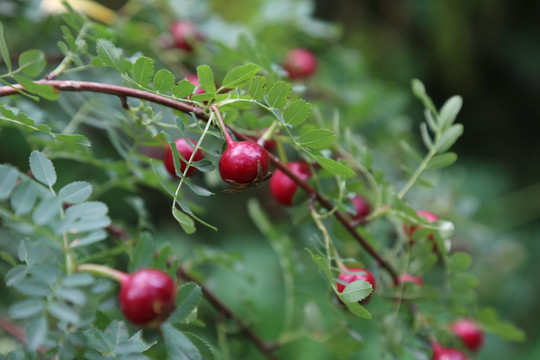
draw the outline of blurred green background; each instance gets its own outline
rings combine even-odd
[[[496,307],[502,318],[512,321],[527,332],[527,343],[509,343],[488,335],[486,346],[474,359],[540,359],[540,325],[536,306],[540,297],[540,262],[535,260],[540,251],[540,103],[540,26],[538,20],[540,2],[489,0],[397,1],[319,0],[314,2],[287,0],[212,0],[203,3],[224,21],[250,29],[278,62],[289,48],[299,46],[311,48],[320,56],[321,70],[316,78],[333,101],[344,90],[351,99],[342,115],[343,121],[364,134],[366,143],[376,151],[404,136],[412,137],[421,149],[418,127],[422,117],[421,105],[410,94],[410,79],[421,78],[438,107],[451,95],[460,94],[464,99],[464,107],[458,118],[466,129],[456,146],[459,162],[436,179],[439,198],[430,200],[430,190],[415,192],[415,201],[419,206],[432,203],[457,225],[455,246],[475,256],[473,272],[480,278],[479,303]],[[218,233],[202,229],[195,238],[227,251],[243,254],[242,269],[225,270],[212,268],[203,269],[211,279],[209,284],[243,315],[248,316],[253,308],[265,309],[267,321],[281,308],[281,286],[275,258],[267,255],[273,250],[249,219],[245,203],[254,193],[242,194],[232,204],[227,195],[219,194],[208,203],[206,198],[199,204],[207,209],[205,217],[222,230]],[[9,46],[20,51],[35,46],[56,53],[55,42],[59,35],[57,22],[38,15],[39,9],[22,1],[1,1],[0,14],[8,29],[23,29],[17,33],[7,32]],[[183,237],[170,219],[167,206],[159,206],[166,199],[152,193],[145,196],[156,223],[155,237],[163,241]],[[24,166],[30,150],[13,131],[1,131],[0,136],[0,160]],[[314,294],[326,294],[327,288],[313,266],[301,270],[305,281],[297,285],[298,297],[307,299]],[[306,360],[332,358],[306,339],[284,352],[298,352],[301,348]],[[120,192],[107,198],[113,216],[129,222],[134,213],[125,214],[122,198],[127,195]],[[260,190],[257,194],[278,225],[287,216]],[[231,213],[240,214],[246,221],[231,223],[222,215],[224,206]],[[194,253],[195,243],[179,241],[176,245],[181,252]],[[365,338],[366,354],[376,354],[377,344]],[[274,327],[257,329],[269,338],[276,334],[279,323]],[[119,9],[126,1],[102,1],[108,7]],[[381,163],[391,158],[392,149],[385,149],[380,158]],[[172,17],[190,16],[179,5]],[[294,245],[298,250],[295,256],[306,256],[301,251],[309,242]],[[205,59],[187,60],[191,68]],[[315,298],[322,308],[329,298]],[[377,326],[364,321],[362,331],[371,334],[364,328]],[[40,33],[40,44],[35,41],[35,31]],[[196,8],[195,2],[178,1],[178,5],[189,3]],[[266,23],[260,24],[261,14],[266,14]],[[212,23],[208,22],[207,32],[211,32]],[[195,8],[194,13],[205,13]]]

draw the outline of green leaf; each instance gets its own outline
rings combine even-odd
[[[150,82],[154,73],[154,60],[150,58],[142,56],[138,58],[132,68],[131,75],[134,81],[138,84],[143,87],[147,86]]]
[[[48,307],[49,313],[55,317],[59,320],[69,323],[73,324],[77,324],[79,320],[79,315],[70,307],[66,304],[58,301],[53,301],[55,302],[50,303]]]
[[[307,119],[311,111],[311,104],[302,99],[298,99],[291,103],[285,111],[283,115],[284,120],[291,125],[294,126],[300,125],[302,123]]]
[[[66,209],[66,217],[77,219],[76,218],[92,219],[99,218],[107,214],[108,210],[107,205],[101,202],[95,201],[86,202],[79,204],[73,205]]]
[[[45,301],[39,298],[35,299],[29,298],[31,299],[25,299],[16,303],[9,308],[9,316],[14,319],[24,319],[32,317],[40,313],[44,309],[45,305]]]
[[[120,49],[116,48],[114,44],[108,40],[104,39],[98,39],[96,43],[96,51],[99,58],[103,63],[104,65],[109,66],[121,72],[126,72],[130,65],[128,61],[122,58],[122,53]]]
[[[46,318],[42,316],[29,322],[26,326],[25,337],[26,346],[32,351],[36,351],[39,346],[43,344],[47,334],[48,326]]]
[[[82,247],[90,245],[103,240],[107,238],[107,232],[102,230],[98,230],[87,235],[80,239],[75,243],[73,241],[72,246],[78,247]]]
[[[201,355],[199,351],[191,341],[181,331],[177,329],[169,323],[166,322],[161,325],[161,331],[163,335],[168,356],[172,359],[179,360],[200,360],[202,359]]]
[[[86,201],[92,193],[93,189],[92,185],[85,181],[76,181],[66,185],[59,191],[58,195],[61,200],[66,203],[73,204],[77,204]]]
[[[437,110],[432,101],[430,97],[427,95],[424,84],[419,80],[417,79],[413,79],[412,82],[412,90],[413,94],[423,102],[424,106],[430,110],[433,114],[437,115]]]
[[[172,212],[174,217],[182,228],[187,234],[191,234],[195,232],[196,230],[194,223],[194,220],[189,216],[183,212],[175,208],[174,208]]]
[[[37,198],[38,193],[37,186],[33,182],[29,181],[24,181],[17,186],[13,193],[11,197],[11,205],[13,209],[17,215],[23,215],[29,213],[33,206]]]
[[[449,259],[448,263],[447,268],[450,273],[454,273],[463,272],[467,270],[470,266],[472,264],[472,260],[471,256],[465,253],[454,253]]]
[[[200,86],[200,87],[208,93],[215,93],[216,91],[214,76],[212,69],[207,65],[201,65],[197,67],[197,75]]]
[[[151,236],[147,232],[143,232],[138,239],[137,244],[133,251],[132,259],[130,265],[130,272],[131,272],[144,268],[152,267],[151,266],[154,259],[154,251],[155,249],[153,240]]]
[[[192,94],[195,88],[195,85],[189,81],[185,79],[180,81],[179,80],[178,84],[173,87],[171,91],[174,96],[178,98],[183,98],[187,97]]]
[[[207,189],[196,184],[190,179],[185,179],[186,184],[192,192],[193,191],[196,195],[203,196],[210,196],[214,195],[214,193]]]
[[[268,80],[266,77],[262,76],[255,76],[251,81],[248,91],[252,98],[258,100],[262,99],[266,93],[267,89],[267,84]]]
[[[438,121],[439,121],[439,125],[442,130],[443,131],[452,125],[461,109],[463,102],[462,98],[459,96],[454,96],[447,100],[441,109]]]
[[[61,210],[61,202],[58,198],[53,196],[50,196],[43,199],[42,200],[35,209],[32,216],[32,220],[38,225],[42,225],[47,223],[60,214]]]
[[[345,288],[340,295],[342,299],[352,303],[362,300],[371,294],[373,290],[372,285],[368,282],[364,280],[358,280],[347,284]]]
[[[443,154],[437,155],[431,158],[427,164],[427,168],[435,169],[440,168],[442,168],[450,165],[454,163],[457,159],[457,154],[456,154],[452,152],[448,152]]]
[[[331,144],[332,144],[336,137],[334,133],[330,130],[326,129],[316,129],[304,133],[299,136],[298,142],[302,145],[314,149],[320,149],[327,148]]]
[[[260,66],[253,64],[247,64],[239,66],[232,69],[226,74],[222,84],[221,88],[225,89],[242,87],[248,84],[260,70]]]
[[[46,64],[45,57],[43,51],[35,49],[24,51],[19,57],[19,70],[28,76],[35,77],[39,75],[44,68]]]
[[[463,133],[463,125],[459,124],[455,124],[443,132],[436,142],[434,147],[438,150],[436,151],[441,153],[447,151],[457,140]]]
[[[50,187],[56,183],[57,178],[55,169],[51,161],[42,153],[38,151],[34,150],[31,154],[29,160],[30,168],[35,179],[46,185]]]
[[[17,169],[11,166],[2,164],[0,167],[0,201],[8,198],[15,187],[18,179],[19,173]]]
[[[84,292],[78,289],[69,287],[56,287],[54,290],[54,294],[57,298],[76,305],[81,306],[85,305],[86,301],[87,301],[86,296]]]
[[[20,75],[12,75],[18,83],[23,86],[24,89],[30,93],[37,95],[44,98],[48,100],[55,100],[58,98],[59,94],[56,89],[52,86],[33,82],[32,80]]]
[[[174,86],[175,80],[174,76],[170,71],[165,69],[160,69],[155,75],[153,81],[153,85],[157,92],[163,93],[169,91]]]
[[[346,178],[351,178],[356,176],[355,172],[348,166],[334,160],[320,156],[315,156],[316,161],[325,169],[336,175],[342,176]]]
[[[359,317],[367,319],[371,319],[372,316],[370,312],[368,311],[362,306],[357,302],[349,302],[345,300],[344,303],[347,307],[350,312]]]
[[[283,106],[287,103],[289,97],[292,89],[291,85],[282,81],[278,81],[270,90],[267,97],[267,101],[268,105],[272,107],[279,108]]]
[[[83,135],[79,134],[74,134],[70,135],[64,134],[51,134],[56,139],[60,141],[65,142],[72,144],[84,146],[88,147],[92,145],[91,144],[87,137]]]
[[[3,25],[0,21],[0,54],[1,54],[5,64],[8,69],[8,71],[10,74],[12,70],[12,66],[9,53],[7,44],[6,43],[4,31],[3,26]]]
[[[68,275],[62,279],[62,285],[68,287],[83,287],[91,285],[94,283],[94,277],[88,273],[73,273],[75,274]]]
[[[196,283],[190,282],[182,285],[178,292],[176,299],[177,308],[170,316],[167,321],[173,323],[177,323],[182,322],[192,314],[196,309],[200,301],[202,294],[201,289]]]
[[[428,149],[432,149],[433,147],[433,141],[432,141],[427,129],[426,123],[421,123],[420,126],[421,134],[424,144]]]
[[[336,289],[335,282],[332,275],[330,265],[327,259],[321,255],[315,254],[310,250],[306,248],[306,250],[310,255],[312,259],[315,263],[323,272],[329,281],[332,285],[332,288]]]

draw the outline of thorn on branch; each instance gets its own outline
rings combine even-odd
[[[119,98],[120,99],[122,108],[124,108],[126,110],[130,110],[129,104],[128,104],[127,100],[127,96],[120,95]]]

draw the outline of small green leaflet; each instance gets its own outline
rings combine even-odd
[[[179,80],[178,84],[173,87],[171,91],[174,96],[178,98],[182,98],[187,97],[192,94],[195,88],[195,85],[189,81],[185,79],[180,81]]]
[[[195,311],[199,302],[201,298],[202,294],[201,288],[197,284],[190,282],[182,285],[178,291],[176,298],[177,308],[169,317],[167,321],[172,323],[176,323],[183,322]]]
[[[150,82],[154,73],[154,60],[150,58],[146,57],[139,57],[136,61],[132,68],[131,75],[133,79],[138,84],[143,87],[147,86]]]
[[[263,98],[266,93],[267,89],[267,84],[268,80],[266,77],[262,76],[255,76],[252,80],[248,89],[249,93],[253,99],[259,100]]]
[[[292,89],[291,85],[282,81],[278,81],[270,90],[268,94],[267,101],[268,105],[272,107],[279,108],[285,105],[288,100]]]
[[[314,149],[322,149],[327,147],[332,144],[336,137],[334,133],[330,130],[326,129],[316,129],[304,133],[299,136],[298,141],[301,145]]]
[[[26,76],[34,77],[38,76],[44,68],[46,64],[44,53],[40,50],[33,49],[23,52],[19,57],[19,70],[23,72]]]
[[[427,164],[426,168],[434,169],[441,168],[448,166],[455,162],[457,160],[457,156],[456,154],[452,152],[448,152],[440,155],[437,155],[431,158]]]
[[[66,185],[60,190],[58,194],[61,200],[66,203],[75,204],[80,203],[88,199],[92,192],[93,188],[91,184],[87,182],[83,181],[77,181]]]
[[[174,75],[169,71],[165,69],[160,69],[155,75],[153,81],[153,85],[156,90],[160,93],[163,93],[169,91],[174,86],[175,80]]]
[[[443,132],[444,131],[453,124],[458,114],[461,109],[463,102],[462,98],[459,96],[453,96],[447,100],[440,110],[439,121],[439,126]]]
[[[51,161],[42,153],[38,151],[33,151],[30,156],[29,162],[31,170],[36,180],[50,187],[50,186],[54,185],[57,179],[55,169]]]
[[[311,104],[302,99],[298,99],[291,103],[285,111],[283,115],[284,120],[289,124],[293,126],[299,125],[305,121],[308,117],[311,111]]]
[[[10,74],[12,70],[12,66],[8,49],[5,39],[3,25],[0,21],[0,54],[1,54],[5,64],[8,69],[8,71]]]
[[[174,208],[172,212],[174,217],[182,228],[187,234],[191,234],[195,232],[196,230],[194,223],[194,220],[189,216],[183,212],[175,208]]]
[[[355,172],[349,167],[341,163],[331,159],[320,156],[315,156],[316,161],[325,169],[333,173],[333,174],[342,176],[348,178],[355,176]]]
[[[197,75],[200,86],[202,89],[209,93],[215,93],[216,91],[214,76],[212,69],[207,65],[201,65],[197,67]]]
[[[107,40],[103,39],[98,39],[96,45],[96,51],[100,60],[107,66],[112,67],[121,72],[126,72],[131,65],[128,61],[123,58],[121,50],[115,47],[113,43]]]
[[[56,100],[60,94],[55,90],[53,86],[41,84],[34,82],[30,79],[26,77],[19,75],[12,75],[18,83],[23,86],[26,91],[44,98],[48,100]]]
[[[457,140],[463,133],[463,125],[459,124],[455,124],[443,132],[441,136],[437,139],[434,145],[438,152],[444,152],[450,148]]]
[[[239,66],[232,69],[226,74],[222,84],[221,88],[225,89],[242,87],[248,84],[260,70],[260,66],[253,64],[247,64]]]
[[[165,342],[167,353],[171,359],[192,360],[201,360],[202,358],[200,353],[196,346],[188,339],[184,333],[177,329],[169,323],[166,322],[161,325],[161,331],[163,335]]]

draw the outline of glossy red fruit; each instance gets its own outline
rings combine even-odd
[[[438,345],[437,345],[433,347],[433,353],[432,360],[468,360],[468,358],[465,354],[460,351],[456,349],[450,348],[444,348]]]
[[[341,272],[338,278],[340,281],[349,284],[355,281],[361,280],[365,280],[371,284],[374,292],[376,283],[375,278],[369,270],[361,268],[350,268],[345,272]],[[337,286],[337,290],[341,293],[347,286],[339,282],[336,282]],[[371,294],[365,298],[358,302],[362,304],[366,303],[371,296]]]
[[[176,147],[178,152],[182,155],[185,160],[189,160],[191,157],[194,149],[194,145],[196,145],[196,141],[190,138],[188,139],[191,144],[188,143],[185,138],[177,138],[175,141]],[[175,170],[172,149],[168,146],[163,158],[164,164],[167,170],[172,176],[177,177]],[[199,161],[203,159],[203,155],[200,149],[198,149],[194,156],[192,161]],[[187,162],[179,158],[180,162],[180,172],[184,174],[187,164]],[[191,176],[195,172],[196,168],[192,166],[190,166],[187,172],[186,176]]]
[[[349,199],[352,203],[355,209],[355,213],[351,213],[349,214],[354,220],[363,221],[369,214],[371,210],[369,204],[365,198],[359,195],[349,198]]]
[[[190,21],[176,21],[172,23],[170,28],[170,32],[172,36],[174,45],[177,48],[182,49],[186,51],[193,51],[193,46],[196,42],[200,42],[204,39],[201,33],[197,29],[194,23]]]
[[[150,326],[155,325],[167,318],[174,308],[175,304],[176,287],[174,281],[169,275],[161,271],[153,269],[142,269],[128,275],[121,281],[119,297],[119,302],[120,308],[127,320],[136,325],[141,326]]]
[[[439,220],[439,217],[433,213],[429,211],[423,210],[419,210],[418,212],[417,210],[417,215],[424,218],[429,222],[434,222]],[[404,225],[403,228],[406,234],[410,237],[411,239],[413,234],[417,229],[422,228],[422,225]],[[429,237],[430,240],[433,240],[433,234],[430,234]]]
[[[194,74],[189,74],[185,76],[185,79],[192,83],[193,84],[197,87],[196,94],[202,94],[206,92],[201,88],[200,89],[200,84],[198,78],[198,76]]]
[[[286,56],[283,64],[283,68],[288,72],[289,79],[294,80],[292,79],[306,78],[312,75],[316,71],[317,67],[317,60],[313,53],[306,49],[299,48],[295,49],[292,49]]]
[[[482,331],[476,324],[476,323],[469,319],[462,319],[455,322],[451,325],[451,331],[459,337],[467,348],[472,351],[476,351],[482,346],[484,339],[484,335]]]
[[[293,198],[298,186],[292,179],[280,170],[278,168],[273,174],[270,180],[270,191],[273,198],[281,204],[287,206],[292,205]],[[309,179],[312,175],[309,166],[303,162],[290,162],[286,165],[293,173],[303,180]]]
[[[222,178],[225,182],[232,184],[248,184],[255,180],[263,178],[267,174],[269,165],[269,158],[267,152],[259,145],[253,142],[247,141],[230,142],[223,153],[219,162],[219,171]]]
[[[413,276],[405,273],[406,274],[401,274],[397,276],[398,283],[405,283],[409,282],[410,283],[414,283],[420,286],[423,286],[424,283],[422,278],[420,277]]]

